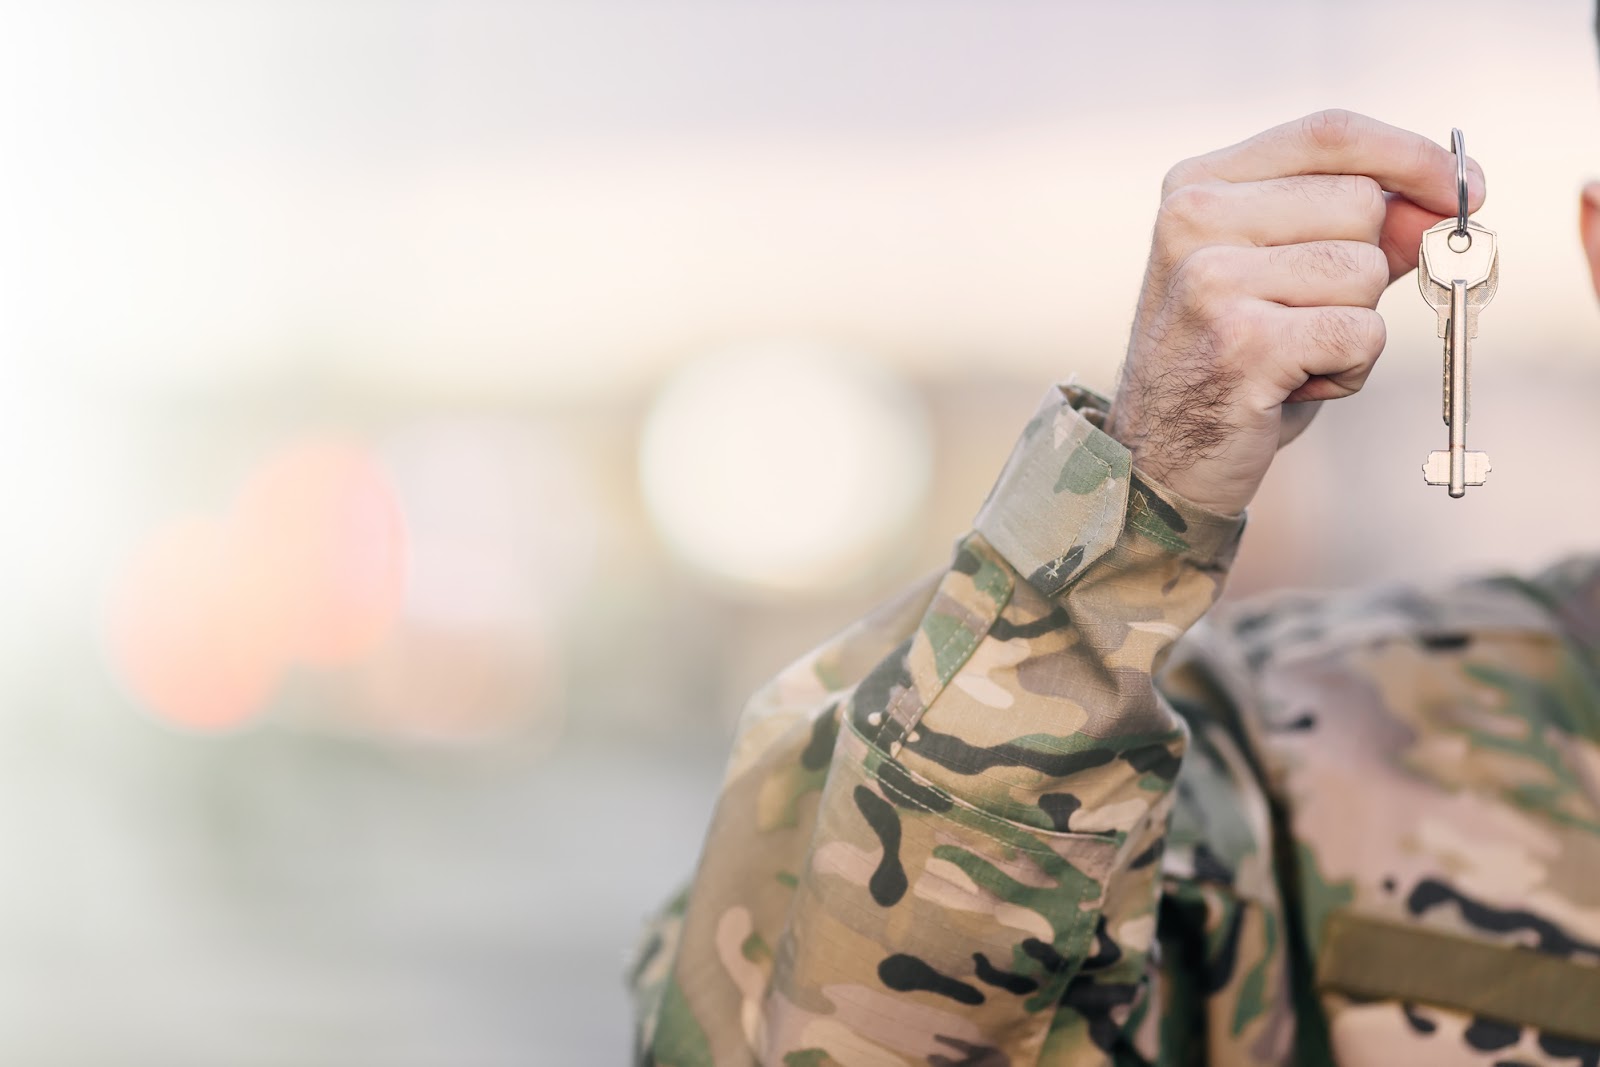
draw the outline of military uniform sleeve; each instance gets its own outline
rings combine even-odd
[[[1046,396],[948,570],[781,675],[748,708],[695,879],[644,953],[638,969],[640,1062],[678,1066],[749,1064],[1106,1063],[1146,1016],[1164,834],[1188,733],[1152,681],[1170,646],[1214,603],[1243,520],[1210,514],[1151,484],[1132,469],[1128,452],[1099,429],[1105,402],[1082,390],[1062,386]]]

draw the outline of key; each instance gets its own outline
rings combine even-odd
[[[1470,415],[1470,342],[1478,333],[1478,311],[1492,299],[1498,287],[1498,250],[1494,232],[1468,219],[1464,234],[1460,232],[1460,219],[1448,218],[1424,233],[1419,254],[1418,283],[1424,297],[1439,314],[1438,333],[1444,340],[1443,417],[1449,429],[1449,450],[1431,452],[1423,468],[1426,483],[1447,486],[1450,497],[1460,498],[1468,485],[1482,485],[1491,469],[1487,453],[1466,450],[1466,424]]]

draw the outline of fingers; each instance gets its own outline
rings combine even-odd
[[[1376,242],[1387,258],[1391,281],[1414,269],[1422,231],[1456,212],[1454,155],[1447,149],[1419,135],[1349,112],[1328,110],[1274,128],[1237,145],[1180,163],[1169,173],[1157,233],[1171,261],[1207,243],[1295,244],[1321,240],[1364,240]],[[1468,160],[1469,210],[1476,210],[1485,200],[1483,173],[1475,161]]]
[[[1186,262],[1172,294],[1168,323],[1150,335],[1154,342],[1172,348],[1181,359],[1198,359],[1225,378],[1236,375],[1264,412],[1290,399],[1334,399],[1360,390],[1386,342],[1384,319],[1372,308],[1386,280],[1386,268],[1374,245],[1329,242],[1272,249],[1212,248]],[[1269,297],[1288,270],[1273,271],[1271,258],[1294,259],[1305,280],[1287,301]]]
[[[1440,216],[1457,210],[1454,156],[1450,150],[1420,135],[1353,112],[1335,109],[1319,112],[1273,128],[1243,142],[1181,163],[1168,175],[1167,191],[1200,181],[1252,182],[1292,175],[1321,174],[1350,174],[1370,176],[1384,188]],[[1486,187],[1481,167],[1468,158],[1469,210],[1475,211],[1483,203]]]
[[[1157,236],[1169,250],[1179,251],[1216,242],[1267,245],[1286,245],[1318,240],[1353,240],[1378,242],[1390,207],[1377,180],[1356,174],[1314,174],[1239,183],[1212,181],[1182,185],[1166,195],[1157,218]]]
[[[1380,314],[1366,307],[1267,307],[1261,311],[1260,343],[1267,349],[1266,357],[1277,374],[1276,395],[1292,401],[1338,399],[1361,390],[1386,344],[1386,327]]]
[[[1418,263],[1422,233],[1445,218],[1455,216],[1453,209],[1448,216],[1431,212],[1402,198],[1392,197],[1389,202],[1385,219],[1378,242],[1388,261],[1391,280],[1398,278],[1414,269]]]
[[[1107,417],[1106,429],[1131,449],[1136,463],[1185,497],[1225,515],[1247,505],[1278,448],[1303,428],[1319,401],[1347,396],[1361,389],[1385,345],[1386,330],[1373,306],[1391,279],[1414,268],[1422,231],[1457,210],[1456,159],[1449,150],[1419,135],[1345,111],[1327,111],[1275,128],[1247,141],[1180,163],[1168,174],[1118,397]],[[1469,180],[1469,210],[1482,204],[1486,185],[1476,162],[1462,161]]]
[[[1199,352],[1262,386],[1261,400],[1270,406],[1291,399],[1331,399],[1359,391],[1387,338],[1383,320],[1374,309],[1390,278],[1387,257],[1375,244],[1353,239],[1264,247],[1210,245],[1195,250],[1168,273],[1164,289],[1173,322],[1182,324],[1178,347],[1187,352]],[[1169,342],[1176,336],[1160,331]]]
[[[1373,308],[1391,279],[1386,255],[1375,245],[1361,240],[1311,242],[1264,248],[1213,245],[1196,250],[1175,271],[1174,284],[1185,291],[1182,295],[1198,303],[1244,296],[1292,307],[1344,306]]]

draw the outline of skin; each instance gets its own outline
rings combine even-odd
[[[1387,333],[1375,306],[1386,287],[1415,269],[1421,233],[1456,210],[1455,162],[1450,150],[1425,137],[1352,112],[1331,109],[1276,127],[1240,143],[1177,164],[1167,175],[1121,383],[1105,429],[1133,452],[1135,465],[1179,495],[1220,514],[1236,514],[1250,502],[1277,451],[1306,428],[1320,403],[1360,391],[1384,347]],[[1600,295],[1600,182],[1583,191],[1580,229]],[[1486,187],[1482,169],[1468,160],[1469,209],[1482,206]]]

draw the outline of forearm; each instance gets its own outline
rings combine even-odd
[[[1159,698],[1152,680],[1167,650],[1217,599],[1243,520],[1212,515],[1175,498],[1163,498],[1130,468],[1127,451],[1099,431],[1100,400],[1070,387],[1041,406],[976,522],[977,532],[1017,579],[1007,608],[954,685],[925,714],[901,757],[911,769],[995,815],[1045,830],[1126,833],[1134,824],[1120,804],[1159,797],[1175,773],[1182,746],[1182,726]],[[1072,778],[1071,800],[1057,795],[1064,778]],[[899,737],[891,730],[879,743],[892,745]]]

